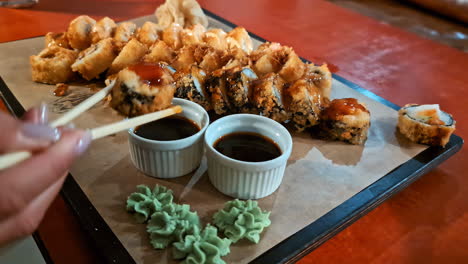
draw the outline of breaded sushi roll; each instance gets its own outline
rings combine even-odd
[[[117,27],[116,23],[110,18],[108,17],[104,17],[95,24],[92,29],[90,35],[91,33],[91,39],[92,43],[96,43],[104,39],[112,37]]]
[[[117,73],[117,72],[130,65],[139,62],[148,51],[146,46],[141,43],[136,39],[131,39],[122,49],[115,59],[112,63],[109,69],[109,74]]]
[[[175,50],[177,50],[182,47],[182,42],[180,37],[180,33],[183,29],[184,28],[180,25],[176,23],[172,23],[169,27],[163,30],[161,34],[162,39],[167,45]]]
[[[192,65],[188,72],[177,72],[173,75],[176,81],[176,86],[177,88],[175,96],[179,98],[187,99],[200,105],[207,110],[211,110],[211,106],[210,99],[205,89],[206,73],[199,67],[195,65]]]
[[[96,23],[96,21],[88,16],[84,15],[78,17],[71,21],[67,30],[67,38],[71,47],[75,49],[82,50],[87,49],[91,44],[91,32],[93,27]]]
[[[237,27],[232,30],[226,35],[226,40],[228,47],[236,47],[242,49],[246,54],[250,54],[252,52],[253,48],[252,40],[249,35],[245,28],[241,27]]]
[[[283,102],[283,90],[284,82],[278,74],[270,73],[265,75],[253,83],[252,87],[253,93],[250,99],[250,101],[253,106],[257,110],[260,115],[268,117],[274,120],[279,122],[283,122],[289,119],[289,115],[287,111]]]
[[[175,59],[172,63],[171,65],[178,71],[182,71],[184,72],[188,71],[191,66],[197,62],[195,57],[194,55],[194,51],[195,47],[191,45],[187,46],[185,46],[178,50],[177,55]]]
[[[224,77],[224,69],[220,69],[211,73],[211,74],[207,79],[205,83],[205,88],[209,98],[211,102],[211,106],[215,113],[219,115],[228,114],[231,107],[228,98],[226,88],[226,80]]]
[[[305,69],[305,65],[293,49],[289,47],[285,47],[283,53],[279,57],[280,63],[283,65],[278,73],[286,82],[293,82],[299,79],[303,76]]]
[[[333,99],[326,108],[321,112],[319,130],[320,135],[329,139],[342,141],[357,145],[364,144],[367,138],[368,131],[370,126],[370,113],[364,104],[353,98],[346,98],[342,99]]]
[[[72,80],[75,76],[71,68],[71,66],[74,62],[78,56],[78,52],[60,47],[56,45],[51,45],[53,46],[47,47],[43,50],[37,55],[30,56],[30,62],[32,70],[32,80],[36,82],[51,84],[63,83]]]
[[[148,47],[152,46],[159,38],[159,33],[161,30],[160,26],[152,22],[148,21],[144,23],[142,27],[137,30],[136,36],[139,41],[144,44]]]
[[[168,46],[165,42],[161,40],[157,40],[150,48],[150,52],[143,57],[144,62],[154,63],[161,62],[161,61],[165,62],[170,63],[175,59],[176,54],[173,49]]]
[[[407,104],[399,110],[398,128],[401,133],[414,142],[437,146],[445,146],[448,142],[452,133],[455,131],[455,121],[451,115],[445,112],[441,111],[438,104],[430,105]]]
[[[112,98],[110,102],[111,106],[122,114],[130,117],[144,114],[161,110],[170,106],[173,98],[176,87],[171,73],[163,64],[151,64],[142,63],[129,66],[118,73],[116,83],[113,88],[111,94]]]
[[[203,42],[207,44],[209,46],[215,49],[222,50],[224,50],[228,48],[226,38],[227,33],[221,29],[215,28],[216,29],[211,29],[205,32],[203,36]]]
[[[86,80],[90,80],[99,77],[99,75],[109,68],[116,57],[117,52],[114,46],[112,38],[107,38],[102,40],[97,43],[93,44],[87,49],[81,51],[76,61],[71,65],[71,69],[75,72],[80,73]]]
[[[183,29],[180,33],[180,36],[182,43],[184,46],[189,45],[199,44],[203,42],[203,36],[206,31],[205,27],[199,24],[197,24],[187,28]]]
[[[125,45],[131,38],[134,35],[137,28],[136,24],[132,22],[123,22],[118,25],[116,29],[115,28],[114,38],[116,45],[119,49],[119,50],[125,46]]]
[[[332,86],[332,75],[326,64],[320,65],[322,66],[317,66],[313,64],[307,64],[306,67],[303,78],[312,82],[321,92],[324,98],[330,99],[331,90]]]
[[[300,79],[289,85],[289,87],[284,87],[284,100],[287,112],[291,115],[291,119],[296,129],[300,132],[309,127],[317,125],[319,121],[319,115],[321,110],[322,98],[320,91],[313,85],[304,79]]]
[[[237,113],[248,113],[252,112],[252,106],[249,101],[249,97],[251,96],[252,92],[252,82],[258,79],[258,78],[254,71],[248,67],[236,67],[225,71],[226,89],[228,99],[230,102],[232,112]]]
[[[46,48],[52,46],[52,45],[56,45],[63,48],[70,49],[70,44],[69,46],[68,40],[66,36],[66,32],[58,33],[48,32],[45,36],[45,46]]]

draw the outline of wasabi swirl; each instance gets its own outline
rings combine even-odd
[[[258,203],[252,200],[242,201],[237,199],[232,201],[227,202],[222,210],[218,211],[213,217],[214,223],[234,244],[241,239],[245,238],[254,243],[258,243],[260,239],[260,234],[264,228],[269,226],[271,222],[269,218],[270,212],[262,212],[261,208],[258,207]]]
[[[172,204],[173,198],[172,191],[163,186],[156,185],[152,191],[148,186],[144,185],[137,185],[137,192],[131,193],[127,200],[126,206],[126,210],[131,213],[134,213],[135,218],[138,223],[143,223],[147,221],[151,216],[154,213],[161,210],[166,205]]]
[[[159,249],[165,248],[173,242],[182,241],[185,235],[192,232],[194,226],[199,227],[200,225],[200,221],[196,212],[190,211],[190,206],[185,204],[183,206],[173,203],[164,206],[162,210],[153,214],[147,225],[147,231],[150,236],[150,242],[154,248]]]
[[[217,233],[217,228],[208,224],[203,231],[200,232],[198,227],[195,225],[191,231],[192,234],[186,235],[184,239],[181,241],[173,243],[173,255],[174,259],[185,259],[181,264],[225,264],[225,262],[220,258],[230,253],[230,246],[231,242],[228,238],[221,239]]]

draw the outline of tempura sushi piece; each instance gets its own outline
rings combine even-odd
[[[443,111],[441,111],[438,104],[430,105],[407,104],[399,110],[398,128],[401,133],[414,142],[437,146],[445,146],[448,142],[452,133],[455,131],[455,121],[451,115]]]
[[[149,64],[141,63],[129,66],[118,73],[116,83],[113,88],[111,94],[112,98],[110,102],[111,106],[122,114],[130,117],[144,114],[164,109],[170,106],[176,89],[171,72],[163,64]]]
[[[189,72],[177,72],[173,75],[176,80],[176,86],[177,88],[175,96],[179,98],[187,99],[200,105],[207,110],[211,110],[211,105],[209,96],[205,89],[205,83],[207,76],[205,72],[199,67],[195,65],[192,65],[189,70]]]
[[[224,77],[224,69],[219,69],[211,73],[211,76],[208,77],[205,83],[205,88],[209,98],[211,102],[211,106],[215,113],[219,115],[228,114],[231,107],[228,98],[226,88],[226,80]]]
[[[346,142],[357,145],[364,144],[367,138],[368,132],[370,125],[370,113],[365,104],[360,102],[354,98],[346,98],[342,99],[334,99],[329,104],[320,114],[319,134],[324,137],[333,140],[337,140]]]
[[[149,47],[156,42],[159,38],[159,33],[161,30],[160,26],[152,22],[148,21],[144,23],[142,27],[137,30],[136,36],[139,41]]]
[[[124,22],[119,24],[115,30],[114,37],[114,39],[119,50],[125,46],[125,45],[131,38],[134,35],[137,28],[136,24],[132,22]]]
[[[56,45],[63,48],[69,49],[70,47],[67,37],[65,32],[59,33],[48,32],[45,36],[45,47],[49,47],[53,45]]]
[[[281,53],[277,55],[279,61],[283,65],[278,73],[286,82],[293,82],[297,80],[303,76],[305,69],[305,65],[299,57],[292,48],[288,47],[284,47]]]
[[[236,67],[225,71],[226,89],[227,96],[230,103],[232,112],[239,113],[248,113],[252,112],[252,106],[249,101],[249,97],[252,95],[251,84],[252,82],[258,79],[258,78],[254,71],[248,67]]]
[[[135,39],[131,39],[122,49],[118,55],[112,63],[109,69],[109,74],[117,73],[117,72],[130,65],[139,62],[142,58],[147,52],[147,47]]]
[[[162,31],[161,35],[162,39],[167,45],[175,50],[177,50],[182,47],[182,42],[180,36],[180,32],[182,31],[183,27],[180,25],[176,23],[172,23],[171,25]]]
[[[241,27],[237,27],[232,30],[226,35],[226,40],[228,47],[237,47],[243,50],[245,53],[249,54],[253,51],[253,46],[252,41],[248,33],[245,28]]]
[[[207,72],[211,72],[220,69],[225,65],[226,65],[230,58],[229,54],[224,50],[220,50],[212,49],[212,48],[207,50],[205,55],[203,56],[202,60],[199,64],[199,66]]]
[[[274,120],[279,122],[283,122],[289,119],[289,114],[286,110],[283,100],[284,100],[283,90],[284,82],[278,74],[273,73],[269,73],[261,78],[254,82],[252,87],[253,93],[250,99],[253,106],[257,110],[260,115],[268,117]]]
[[[78,17],[71,21],[67,30],[67,38],[71,47],[75,49],[83,50],[87,48],[91,45],[91,32],[93,27],[96,23],[96,21],[88,16],[84,15]]]
[[[214,28],[216,29],[211,29],[205,32],[204,36],[203,37],[203,41],[209,46],[215,49],[222,50],[224,50],[228,48],[226,38],[227,33],[221,29]]]
[[[51,45],[53,46],[47,47],[43,50],[37,55],[30,56],[30,62],[32,70],[32,80],[36,82],[51,84],[63,83],[72,80],[75,76],[71,68],[71,66],[74,62],[78,56],[78,52],[60,47],[56,45]]]
[[[97,43],[93,44],[87,49],[81,51],[76,61],[71,65],[71,69],[75,72],[79,72],[86,80],[90,80],[99,77],[99,75],[109,68],[116,57],[117,53],[113,43],[113,38],[108,38],[102,40]]]
[[[251,56],[254,71],[261,77],[262,76],[269,73],[276,73],[280,71],[283,65],[282,65],[280,60],[277,55],[283,48],[279,43],[268,43],[268,42],[259,46],[259,48],[253,52],[252,52]]]
[[[320,90],[324,98],[330,99],[331,90],[332,86],[332,75],[326,64],[319,66],[312,64],[307,64],[306,67],[303,78],[310,81],[311,82]]]
[[[287,111],[291,115],[291,119],[296,129],[300,132],[309,127],[317,125],[319,121],[319,116],[322,104],[322,97],[320,91],[313,85],[303,79],[299,79],[289,86],[284,88],[284,102]]]
[[[95,24],[92,29],[90,35],[91,33],[91,39],[92,43],[96,43],[100,41],[101,40],[112,37],[112,36],[114,32],[117,27],[116,23],[112,19],[108,17],[104,17]]]
[[[160,62],[164,62],[171,63],[175,58],[176,54],[173,49],[168,46],[165,42],[161,40],[157,40],[150,48],[150,52],[143,57],[143,60],[146,62],[155,63]]]
[[[199,44],[203,42],[203,36],[206,31],[205,27],[199,24],[197,24],[187,28],[183,29],[180,33],[180,36],[182,43],[183,46],[190,45]]]
[[[184,71],[182,72],[188,71],[191,66],[197,62],[194,55],[194,51],[195,47],[193,46],[185,46],[178,50],[177,55],[175,59],[172,63],[172,66],[178,71]]]

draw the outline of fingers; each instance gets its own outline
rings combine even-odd
[[[47,210],[55,197],[56,197],[62,186],[67,174],[63,174],[60,178],[37,197],[22,211],[15,215],[3,221],[0,221],[0,248],[7,243],[26,236],[34,232],[38,227]]]
[[[46,189],[64,174],[72,164],[73,160],[84,152],[91,141],[91,137],[89,133],[82,131],[65,131],[60,140],[44,151],[36,155],[29,159],[1,172],[2,184],[0,187],[0,218],[5,218],[16,214],[21,211],[36,197]]]
[[[23,115],[21,119],[24,121],[37,124],[47,124],[48,122],[48,111],[47,104],[43,103],[38,107],[35,107],[30,109]]]
[[[60,138],[60,132],[59,130],[40,123],[43,120],[41,110],[33,110],[27,113],[26,118],[29,120],[33,120],[39,123],[28,122],[22,122],[7,114],[0,111],[0,122],[2,125],[2,133],[0,133],[0,149],[2,153],[24,150],[35,151],[45,148]]]

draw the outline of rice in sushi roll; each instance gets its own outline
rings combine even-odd
[[[329,139],[342,141],[357,145],[363,144],[366,141],[368,132],[370,125],[370,113],[364,104],[353,98],[345,98],[343,99],[336,99],[330,102],[330,104],[321,112],[319,130],[320,135]]]
[[[399,110],[398,128],[401,133],[414,142],[432,145],[436,145],[445,146],[449,140],[451,135],[455,129],[455,121],[450,114],[441,111],[438,104],[428,105],[408,104]]]

